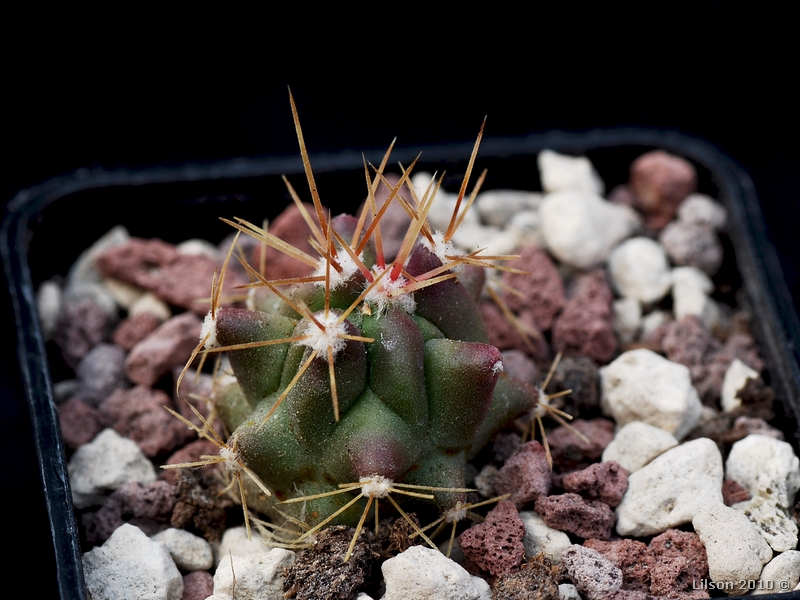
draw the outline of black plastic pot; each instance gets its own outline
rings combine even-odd
[[[237,216],[255,221],[276,216],[289,200],[279,174],[291,176],[298,190],[305,190],[300,158],[243,159],[221,163],[135,171],[99,172],[81,171],[70,177],[55,179],[16,195],[0,233],[0,243],[14,307],[18,338],[18,357],[34,429],[41,477],[57,561],[57,579],[62,599],[88,599],[83,580],[79,542],[53,394],[50,370],[35,305],[35,290],[46,279],[65,272],[81,252],[114,225],[123,223],[135,237],[158,237],[175,243],[194,236],[218,242],[231,230],[217,218]],[[557,132],[510,139],[485,139],[476,166],[490,171],[484,188],[538,189],[539,179],[535,157],[541,149],[589,156],[610,188],[626,181],[631,160],[649,149],[662,148],[690,159],[700,172],[700,191],[722,200],[729,210],[728,233],[741,277],[740,304],[753,313],[753,329],[767,366],[768,380],[783,405],[782,423],[787,437],[797,452],[800,408],[800,327],[773,248],[767,240],[759,204],[751,180],[739,167],[708,144],[673,132],[630,130],[602,130],[576,134]],[[361,153],[347,152],[339,154],[311,156],[322,200],[335,213],[354,210],[364,198],[364,177]],[[473,145],[465,144],[423,148],[421,164],[428,170],[447,170],[458,183]],[[408,165],[419,149],[397,150],[392,157]],[[366,154],[377,165],[384,149]],[[800,592],[780,595],[781,598],[800,598]]]

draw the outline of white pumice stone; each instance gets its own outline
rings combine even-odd
[[[476,197],[475,206],[483,223],[499,228],[504,228],[515,215],[521,212],[535,212],[542,200],[542,193],[500,189],[482,192]]]
[[[542,231],[549,251],[560,261],[571,267],[582,269],[588,269],[603,264],[607,259],[612,249],[620,242],[632,234],[640,220],[631,207],[611,204],[595,194],[577,190],[563,190],[546,195],[540,207],[540,215],[542,222]]]
[[[273,547],[267,545],[261,535],[256,531],[251,531],[251,539],[248,539],[246,529],[244,526],[228,528],[224,533],[220,542],[215,549],[215,561],[218,563],[225,556],[231,554],[235,556],[243,556],[255,554],[265,554]]]
[[[609,560],[594,549],[572,543],[562,553],[562,567],[567,573],[581,595],[588,600],[595,600],[612,595],[621,588],[623,581],[622,571]]]
[[[656,309],[642,316],[642,321],[640,339],[646,339],[654,333],[660,326],[665,325],[670,322],[673,318],[672,314],[664,310]]]
[[[741,400],[735,396],[745,385],[748,379],[758,379],[760,375],[737,358],[732,361],[724,376],[721,394],[721,405],[724,411],[730,412],[741,406]]]
[[[475,223],[464,223],[455,233],[452,238],[452,242],[459,248],[467,252],[472,252],[479,249],[485,249],[480,253],[488,256],[495,255],[511,254],[519,243],[518,237],[495,227],[485,226]]]
[[[140,313],[150,313],[157,317],[162,322],[169,320],[172,315],[171,311],[168,305],[153,294],[149,292],[139,297],[131,306],[129,310],[129,316],[134,316]]]
[[[798,528],[795,522],[784,509],[777,506],[769,496],[757,495],[747,501],[735,504],[733,508],[742,513],[758,527],[758,531],[776,553],[796,549],[798,542]]]
[[[51,338],[56,329],[63,305],[63,296],[61,288],[59,284],[53,280],[49,280],[42,283],[37,290],[36,295],[36,303],[43,336],[47,341]]]
[[[742,580],[758,580],[764,565],[769,562],[773,554],[772,550],[760,534],[757,527],[741,513],[719,502],[709,502],[699,507],[692,521],[693,526],[701,541],[705,547],[708,559],[710,579],[715,582],[730,582],[734,584],[732,589],[725,591],[730,595],[738,595],[742,592],[735,585]]]
[[[618,463],[630,473],[635,472],[666,451],[678,445],[678,442],[672,434],[658,427],[639,421],[633,421],[620,428],[603,452],[602,457],[603,462],[614,461]]]
[[[621,295],[627,298],[634,298],[646,306],[657,302],[667,294],[672,284],[670,268],[666,253],[659,243],[645,237],[635,237],[626,240],[619,244],[610,254],[608,266],[612,284]]]
[[[512,216],[505,228],[509,235],[515,236],[522,246],[534,244],[542,247],[546,246],[542,229],[541,217],[538,211],[526,210],[519,212]]]
[[[162,544],[167,550],[178,568],[186,571],[209,570],[215,565],[212,548],[206,540],[182,529],[170,528],[152,536],[153,540]]]
[[[206,240],[195,238],[180,243],[175,247],[180,254],[187,255],[205,255],[217,261],[224,259],[224,256],[220,256],[220,251],[215,245]]]
[[[716,230],[721,230],[725,225],[727,218],[727,211],[723,205],[704,194],[690,194],[679,206],[677,212],[678,219],[687,222],[702,225],[706,225]]]
[[[233,595],[235,585],[235,596],[237,600],[284,600],[283,589],[285,578],[282,572],[294,563],[296,556],[294,552],[281,548],[274,548],[267,553],[246,555],[223,556],[218,564],[214,578],[214,593]]]
[[[620,342],[620,344],[624,346],[634,341],[638,336],[641,327],[642,317],[642,312],[640,302],[634,298],[622,298],[614,301],[612,306],[613,314],[613,324],[614,330]]]
[[[687,315],[695,315],[699,317],[707,328],[711,328],[721,320],[720,310],[717,304],[709,295],[714,289],[713,282],[704,272],[694,267],[685,266],[672,269],[672,277],[673,285],[672,289],[673,307],[676,319],[680,319]]]
[[[652,351],[645,349],[636,349],[624,353],[607,366],[600,369],[601,387],[601,406],[605,414],[612,416],[620,427],[632,421],[642,421],[661,428],[680,440],[696,425],[701,414],[702,406],[696,391],[692,384],[688,368],[668,360]]]
[[[735,443],[732,447],[726,463],[726,478],[735,480],[749,491],[752,496],[763,496],[788,512],[793,506],[795,495],[800,487],[800,462],[789,443],[762,434],[752,434]]]
[[[616,530],[619,535],[640,537],[658,534],[669,528],[690,522],[701,507],[709,503],[722,503],[723,466],[721,456],[716,444],[708,438],[698,438],[668,450],[630,475],[628,481],[628,488],[616,512],[618,517]]]
[[[85,284],[96,284],[100,282],[101,276],[95,265],[95,258],[110,248],[123,244],[130,239],[130,235],[125,227],[119,225],[114,227],[101,237],[94,244],[84,251],[72,265],[67,276],[66,291],[69,295],[75,287],[79,287]]]
[[[465,569],[436,550],[417,545],[384,562],[381,568],[385,579],[386,591],[381,600],[407,600],[411,599],[438,600],[491,600],[492,594],[488,583],[479,577],[471,576]]]
[[[585,157],[576,157],[560,154],[550,150],[545,150],[539,153],[537,159],[542,187],[547,193],[568,189],[578,190],[603,196],[605,188],[604,182],[598,175],[590,161]]]
[[[558,587],[560,600],[581,600],[581,597],[577,589],[577,587],[572,584],[559,584]]]
[[[82,560],[86,587],[92,600],[181,600],[184,586],[181,574],[167,551],[162,545],[152,540],[137,527],[129,524],[122,524],[104,544],[84,554]]]
[[[144,290],[135,286],[114,278],[106,277],[102,279],[102,285],[114,299],[117,305],[126,310],[130,310],[133,305],[145,292]]]
[[[434,230],[446,231],[449,225],[457,199],[458,195],[450,193],[440,188],[434,199],[428,214],[428,221]],[[419,172],[411,176],[412,185],[421,201],[428,186],[432,179],[431,173]],[[466,214],[463,224],[479,224],[479,218],[477,211],[470,209]],[[463,211],[469,197],[465,197],[462,201],[459,213],[460,215]],[[431,186],[431,193],[435,191],[436,181]]]
[[[527,558],[531,558],[543,551],[553,564],[558,564],[561,560],[561,552],[572,543],[566,533],[549,527],[535,511],[521,511],[519,515],[525,527],[525,533],[523,541]]]
[[[763,568],[761,575],[753,595],[760,595],[774,593],[781,593],[794,589],[800,582],[800,551],[794,550],[790,550],[776,556]]]
[[[144,455],[135,442],[119,435],[115,430],[108,428],[100,433],[90,442],[79,447],[73,455],[68,464],[68,470],[73,501],[76,508],[84,508],[101,504],[106,496],[113,491],[132,481],[147,483],[155,481],[156,473],[152,463]]]

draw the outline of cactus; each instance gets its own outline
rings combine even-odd
[[[442,178],[419,198],[403,199],[399,192],[413,170],[413,163],[404,173],[380,211],[375,208],[374,193],[378,185],[388,185],[382,175],[385,159],[370,182],[368,201],[360,219],[345,215],[329,218],[317,194],[295,107],[291,104],[319,227],[293,192],[296,203],[305,216],[320,257],[314,258],[288,245],[265,230],[242,220],[228,221],[233,227],[304,262],[312,274],[289,282],[271,282],[242,260],[254,280],[247,309],[219,308],[220,281],[215,282],[212,309],[205,321],[199,353],[226,351],[235,380],[219,387],[215,400],[219,414],[232,433],[227,445],[219,445],[237,471],[245,466],[252,479],[265,483],[247,489],[247,505],[267,514],[292,513],[294,517],[316,526],[334,521],[362,525],[371,504],[385,497],[402,513],[402,509],[392,494],[433,501],[443,513],[465,505],[464,466],[501,426],[536,407],[539,390],[504,374],[500,351],[490,344],[477,302],[490,260],[511,258],[455,254],[449,241],[469,205],[461,207],[479,143],[479,135],[447,232],[431,232],[425,219]],[[380,219],[391,202],[401,202],[413,219],[397,257],[387,264],[381,248]],[[363,513],[354,502],[361,496],[368,498]],[[373,219],[368,227],[364,216],[370,211]]]

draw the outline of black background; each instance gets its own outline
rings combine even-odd
[[[523,15],[450,14],[376,18],[362,28],[340,29],[341,14],[317,15],[328,29],[323,35],[312,22],[241,15],[229,30],[194,29],[176,21],[157,32],[136,27],[141,16],[133,18],[134,34],[120,33],[121,20],[101,27],[51,27],[59,32],[33,29],[4,42],[3,105],[0,119],[3,153],[0,193],[3,205],[21,189],[80,168],[115,168],[211,161],[230,157],[297,153],[286,86],[296,98],[310,152],[385,147],[395,135],[404,146],[450,141],[472,141],[486,114],[486,136],[509,136],[555,129],[582,130],[598,127],[631,126],[672,129],[705,139],[733,158],[750,173],[797,306],[800,290],[796,245],[800,199],[798,136],[797,52],[787,14],[772,13],[769,7],[734,9],[712,1],[687,6],[669,5],[661,15],[586,14],[576,6],[559,13]],[[49,539],[26,409],[22,403],[9,298],[2,294],[3,334],[0,350],[0,415],[5,452],[2,498],[5,506],[21,502],[32,509],[24,524],[36,554],[20,554],[9,567],[30,570],[31,560],[50,560]],[[56,597],[52,563],[47,561],[35,580],[45,597]],[[16,513],[3,512],[8,524],[20,520]]]

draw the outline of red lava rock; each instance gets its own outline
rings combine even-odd
[[[595,500],[587,501],[577,494],[571,493],[541,497],[535,501],[535,509],[549,527],[574,534],[585,539],[609,540],[611,536],[617,519],[616,515],[607,504]]]
[[[293,202],[269,224],[269,232],[300,250],[314,257],[319,255],[308,242],[309,229],[300,211]],[[271,247],[265,249],[257,248],[251,256],[251,265],[262,265],[261,253],[265,252],[265,277],[269,280],[307,276],[313,269],[309,266]],[[308,203],[302,203],[318,228],[319,224],[314,206]]]
[[[718,272],[723,260],[723,249],[716,232],[713,228],[707,225],[677,221],[673,221],[664,228],[658,239],[672,261],[675,265],[695,267],[711,276]]]
[[[81,360],[77,367],[75,372],[78,384],[75,394],[91,404],[96,406],[109,395],[118,389],[128,388],[131,384],[126,377],[124,368],[126,357],[125,350],[113,344],[101,343],[91,349]]]
[[[195,571],[183,576],[184,590],[181,600],[204,600],[213,595],[214,584],[212,575],[205,571]]]
[[[675,598],[709,598],[707,590],[695,589],[693,583],[708,578],[708,563],[705,549],[697,534],[673,529],[668,530],[652,539],[649,546],[655,560],[651,571],[651,593],[658,596],[667,596]]]
[[[521,564],[525,557],[525,550],[523,542],[525,531],[524,525],[513,503],[507,500],[502,500],[488,513],[484,522],[473,526],[460,535],[459,541],[465,555],[482,569],[495,576],[513,571]]]
[[[202,324],[198,317],[189,311],[169,319],[132,349],[127,358],[125,365],[126,374],[135,383],[146,386],[151,386],[164,374],[173,368],[178,366],[183,367],[185,363],[198,343]]]
[[[501,350],[516,350],[529,355],[537,362],[545,362],[549,360],[550,350],[546,340],[541,333],[533,334],[539,330],[532,324],[530,315],[524,315],[518,318],[522,327],[529,333],[525,336],[510,322],[499,307],[492,301],[486,300],[478,304],[484,320],[489,338],[489,343]]]
[[[153,332],[160,324],[160,320],[153,313],[143,312],[133,316],[129,316],[120,323],[113,333],[112,338],[115,344],[129,351],[137,344]]]
[[[520,446],[512,456],[507,460],[494,479],[494,487],[498,494],[511,494],[509,499],[519,509],[525,504],[548,494],[551,484],[551,471],[544,448],[538,441],[531,441]]]
[[[170,398],[162,390],[153,390],[140,385],[128,390],[118,390],[100,404],[100,412],[104,421],[114,428],[118,433],[135,441],[145,455],[151,458],[171,451],[191,438],[194,434],[189,428],[167,412],[163,407],[171,404]]]
[[[202,461],[202,456],[215,456],[219,454],[219,448],[208,440],[202,439],[198,439],[179,449],[166,460],[163,464],[168,465],[184,463],[198,462]],[[158,477],[176,485],[181,476],[180,469],[161,469]],[[205,468],[221,468],[221,464],[216,464]]]
[[[148,290],[153,290],[158,286],[160,269],[177,259],[179,253],[175,246],[158,239],[147,240],[139,238],[131,238],[127,242],[109,249],[97,256],[95,263],[99,271],[105,276],[112,277]]]
[[[504,284],[520,294],[504,291],[503,298],[507,305],[519,315],[529,314],[538,330],[543,331],[550,329],[554,318],[567,303],[562,279],[555,265],[547,252],[536,245],[524,247],[519,253],[520,258],[514,262],[513,267],[529,273],[525,275],[506,271],[502,277]]]
[[[122,524],[129,523],[137,526],[149,536],[169,528],[172,512],[177,500],[177,487],[165,481],[156,481],[151,483],[129,482],[111,494],[94,516],[87,528],[87,539],[90,543],[100,545]]]
[[[645,544],[639,541],[627,539],[615,541],[604,541],[593,539],[584,541],[584,546],[595,550],[611,562],[622,571],[623,581],[622,586],[624,590],[629,591],[650,592],[650,573],[653,561],[652,553]]]
[[[665,326],[661,340],[661,346],[669,360],[685,365],[689,368],[693,384],[704,403],[714,406],[719,398],[725,373],[733,360],[737,358],[755,370],[760,371],[764,368],[764,364],[757,352],[753,338],[747,333],[736,332],[731,334],[723,345],[706,329],[699,317],[689,314],[681,319],[670,323]]]
[[[662,150],[655,150],[642,155],[631,164],[628,185],[635,199],[635,204],[645,215],[645,223],[650,228],[660,232],[676,215],[679,204],[690,194],[697,190],[697,176],[695,168],[687,160],[670,154]]]
[[[534,385],[539,381],[539,372],[534,361],[529,358],[526,354],[517,350],[506,350],[501,353],[503,358],[504,371],[507,375]]]
[[[102,429],[99,412],[80,398],[74,397],[58,407],[59,421],[63,440],[67,447],[74,450],[80,446],[91,441]]]
[[[621,184],[614,187],[609,193],[607,198],[610,203],[633,207],[635,206],[636,200],[630,188],[627,184]]]
[[[548,441],[555,467],[561,472],[570,471],[585,467],[599,460],[605,447],[610,443],[614,436],[614,423],[606,419],[594,419],[590,420],[576,419],[569,424],[589,439],[589,443],[585,442],[569,429],[563,426],[558,427],[548,434]]]
[[[109,326],[109,317],[99,306],[89,299],[85,299],[77,302],[68,302],[59,317],[53,337],[55,342],[61,350],[64,360],[70,367],[75,368],[83,357],[95,346],[104,340]]]
[[[606,363],[614,356],[618,344],[613,328],[613,316],[612,307],[613,295],[604,270],[597,270],[578,276],[575,282],[573,292],[561,314],[555,320],[552,333],[554,349],[569,355],[587,356],[601,363]]]
[[[552,394],[567,390],[571,391],[565,398],[564,410],[576,416],[581,414],[585,415],[598,407],[599,401],[598,369],[596,364],[590,357],[577,357],[567,356],[562,358],[548,385],[547,393]]]
[[[741,486],[736,480],[727,479],[723,481],[722,489],[723,501],[725,505],[730,507],[737,503],[749,500],[751,496],[748,490]]]
[[[590,465],[585,469],[567,474],[563,477],[562,484],[566,491],[577,493],[588,499],[597,499],[613,508],[619,505],[628,485],[628,475],[626,470],[615,461],[609,461]]]
[[[175,260],[166,265],[159,271],[156,285],[151,289],[155,295],[169,304],[190,310],[199,315],[204,315],[209,312],[211,292],[210,286],[214,273],[220,266],[214,258],[204,254],[193,255],[179,254]],[[223,287],[223,297],[241,295],[242,291],[235,288],[248,282],[235,271],[226,271]]]

